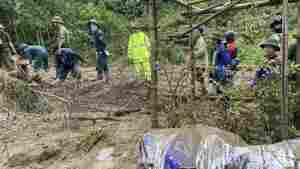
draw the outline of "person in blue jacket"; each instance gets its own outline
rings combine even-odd
[[[225,41],[219,39],[216,41],[215,62],[215,80],[220,81],[225,81],[226,79],[226,77],[225,68],[231,64],[232,59],[226,47],[226,45]]]
[[[38,45],[28,45],[24,43],[18,46],[17,50],[20,55],[28,60],[32,65],[35,73],[42,71],[48,72],[48,52],[46,48]]]
[[[56,54],[55,61],[56,59],[56,81],[53,83],[55,84],[59,81],[61,82],[65,80],[67,77],[69,73],[71,73],[73,77],[79,79],[81,78],[80,63],[81,62],[85,62],[78,53],[69,48],[62,48],[58,50],[57,50],[55,54]]]
[[[107,46],[104,40],[104,33],[100,30],[96,20],[95,19],[91,19],[88,23],[89,32],[91,40],[92,45],[96,48],[97,56],[97,62],[96,66],[97,74],[97,80],[103,80],[105,76],[105,81],[107,81],[107,83],[110,79],[110,74],[108,64],[108,57]]]

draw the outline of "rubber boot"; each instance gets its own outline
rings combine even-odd
[[[106,72],[104,73],[105,75],[105,82],[108,83],[111,81],[111,77],[110,72]]]
[[[97,80],[103,80],[104,76],[103,78],[103,73],[101,72],[102,73],[98,72],[97,75]]]

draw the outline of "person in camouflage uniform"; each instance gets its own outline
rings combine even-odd
[[[207,44],[203,36],[206,28],[203,26],[198,29],[198,33],[195,37],[193,41],[193,55],[195,59],[196,68],[197,76],[197,80],[200,82],[199,87],[201,89],[201,93],[203,93],[204,94],[208,85],[208,73],[209,61],[209,57],[207,48]]]
[[[12,58],[12,54],[16,54],[17,53],[16,50],[13,45],[11,41],[11,39],[9,35],[4,29],[5,29],[3,25],[1,23],[0,25],[0,68],[3,68],[7,70],[11,70],[14,69],[14,62]]]
[[[52,52],[55,53],[55,51],[59,51],[59,49],[68,47],[68,41],[69,43],[68,35],[69,37],[69,32],[64,25],[64,23],[63,19],[59,16],[54,16],[56,17],[53,17],[52,21],[51,21],[55,29],[55,33],[54,38],[55,38],[52,44],[51,43]]]

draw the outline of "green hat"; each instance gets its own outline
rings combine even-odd
[[[276,51],[280,51],[280,46],[278,44],[277,40],[276,40],[272,38],[270,39],[268,39],[262,43],[260,45],[261,48],[271,47],[275,49]]]
[[[53,23],[57,23],[64,24],[64,23],[63,19],[59,16],[55,16],[53,17],[51,22]]]

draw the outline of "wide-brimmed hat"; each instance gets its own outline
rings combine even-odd
[[[275,49],[276,51],[280,51],[280,46],[279,46],[277,41],[275,39],[269,38],[271,39],[268,39],[260,44],[261,49],[262,48],[271,47]]]
[[[63,19],[59,16],[54,16],[51,21],[53,23],[57,23],[64,24],[64,23]]]

